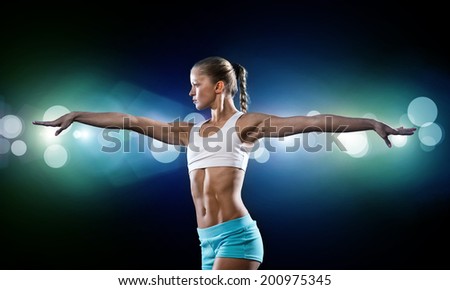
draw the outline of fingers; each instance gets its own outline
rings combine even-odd
[[[71,123],[65,122],[61,122],[58,118],[57,120],[51,121],[33,121],[32,124],[37,125],[49,126],[54,127],[61,127],[55,132],[55,136],[57,136],[63,131],[69,127]]]
[[[400,133],[403,135],[410,135],[414,134],[414,133],[416,130],[416,128],[405,128],[401,130],[400,129]]]
[[[36,125],[51,126],[56,126],[53,121],[33,121],[32,124]]]
[[[62,125],[55,123],[55,121],[33,121],[32,124],[37,125],[49,126],[53,127],[60,126]],[[67,128],[67,126],[62,126],[62,127],[58,129],[55,133],[55,136],[58,136],[61,132]]]
[[[389,134],[396,135],[413,135],[416,130],[416,128],[408,128],[400,127],[396,129],[392,129],[392,131],[388,132]]]
[[[57,136],[66,128],[60,128],[55,132],[55,136]]]
[[[58,124],[56,124],[55,121],[33,121],[32,124],[37,125],[48,126],[55,127],[60,125]],[[66,128],[61,127],[55,132],[55,136],[57,136]]]
[[[386,145],[390,148],[392,147],[392,145],[389,139],[387,138],[389,137],[382,138],[385,140]]]
[[[416,128],[405,128],[401,127],[396,129],[397,133],[394,135],[413,135],[416,130]]]

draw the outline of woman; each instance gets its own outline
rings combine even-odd
[[[412,135],[416,128],[402,128],[394,129],[383,123],[371,119],[361,118],[354,118],[332,115],[281,117],[260,113],[247,113],[248,99],[246,88],[246,71],[240,64],[232,64],[225,59],[218,57],[209,57],[196,63],[191,70],[191,90],[189,94],[198,110],[211,109],[211,119],[195,124],[187,122],[166,123],[147,118],[114,112],[106,113],[72,112],[52,121],[37,121],[32,123],[39,125],[60,127],[54,134],[58,135],[74,122],[78,122],[99,127],[113,127],[132,130],[170,144],[187,146],[188,165],[192,195],[195,207],[200,242],[202,253],[202,269],[258,269],[263,259],[263,245],[260,233],[255,221],[251,217],[241,198],[241,191],[250,151],[254,142],[263,137],[279,137],[316,131],[327,132],[346,132],[366,130],[374,130],[391,147],[388,135]],[[241,112],[234,105],[233,98],[239,87]]]

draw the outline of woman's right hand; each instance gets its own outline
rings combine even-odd
[[[51,121],[35,121],[31,122],[35,125],[38,125],[56,127],[61,127],[55,132],[55,136],[58,136],[61,132],[69,127],[74,121],[75,117],[75,113],[71,111],[71,113],[66,114],[55,120]]]

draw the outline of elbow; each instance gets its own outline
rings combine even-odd
[[[301,133],[320,132],[324,132],[325,130],[324,126],[323,125],[323,120],[325,116],[326,115],[314,115],[312,116],[306,116],[305,122],[303,124]]]

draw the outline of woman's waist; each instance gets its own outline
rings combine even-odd
[[[199,204],[195,204],[196,216],[197,220],[197,224],[199,228],[204,228],[209,227],[231,220],[241,217],[249,213],[242,202],[232,202],[230,203],[216,203],[204,204],[206,203]]]
[[[256,223],[252,218],[248,212],[246,214],[242,214],[237,217],[220,222],[213,225],[208,226],[204,227],[198,227],[197,229],[200,239],[207,239],[216,237],[219,235],[227,235],[231,233],[246,227],[256,224]]]

